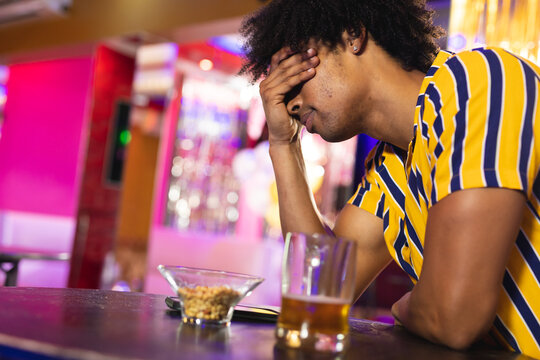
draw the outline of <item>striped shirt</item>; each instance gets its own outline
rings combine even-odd
[[[490,187],[501,187],[523,191],[527,198],[526,209],[517,238],[505,270],[493,332],[507,347],[540,359],[540,178],[539,174],[540,160],[540,69],[531,62],[498,48],[482,48],[455,54],[441,51],[423,81],[417,103],[415,114],[414,137],[407,152],[387,143],[379,142],[366,158],[366,173],[357,191],[349,201],[383,219],[385,240],[392,256],[414,282],[418,280],[423,261],[423,248],[428,209],[450,193],[463,189]]]

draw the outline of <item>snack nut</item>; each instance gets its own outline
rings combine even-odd
[[[177,290],[182,299],[183,303],[183,309],[186,316],[209,320],[221,320],[226,317],[230,308],[233,303],[240,295],[240,293],[226,286],[197,286],[193,288],[184,287]]]

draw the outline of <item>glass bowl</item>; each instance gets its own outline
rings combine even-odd
[[[180,299],[183,322],[200,325],[206,324],[210,325],[229,326],[236,305],[264,280],[260,277],[237,273],[180,266],[171,266],[159,265],[158,269]]]

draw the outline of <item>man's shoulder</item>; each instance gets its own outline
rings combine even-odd
[[[522,57],[504,48],[492,46],[486,46],[484,47],[479,47],[458,52],[453,52],[441,50],[442,56],[445,62],[438,64],[440,68],[444,65],[446,69],[452,70],[456,68],[456,66],[462,67],[465,69],[473,69],[478,66],[483,67],[491,67],[496,66],[504,68],[506,66],[513,64],[518,64],[531,70],[537,74],[540,74],[540,67],[528,59]]]
[[[454,53],[446,51],[439,53],[432,67],[426,75],[424,92],[433,94],[435,92],[436,98],[445,99],[454,97],[456,91],[461,89],[461,93],[473,93],[475,89],[479,91],[486,88],[486,83],[497,84],[498,88],[511,87],[523,87],[527,81],[532,81],[540,79],[540,68],[531,61],[502,48],[496,47],[481,47]]]

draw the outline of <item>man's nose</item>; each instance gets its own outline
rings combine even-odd
[[[297,95],[287,103],[287,110],[290,115],[298,115],[302,104],[300,97]]]

